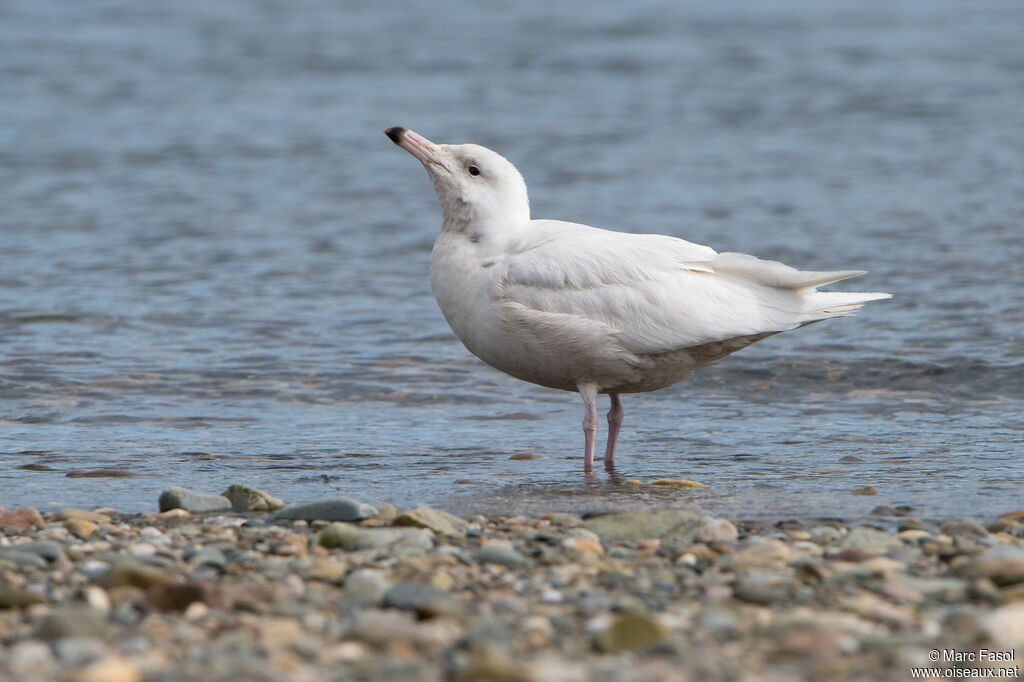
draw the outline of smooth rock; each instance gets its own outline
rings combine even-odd
[[[63,521],[75,519],[81,519],[96,523],[110,523],[112,519],[108,514],[80,509],[71,507],[66,507],[59,510],[57,514],[57,519]]]
[[[738,540],[738,530],[732,522],[723,518],[710,518],[707,523],[697,529],[692,537],[695,542],[734,542]]]
[[[99,613],[106,614],[110,612],[112,607],[112,602],[106,590],[96,585],[88,585],[82,588],[82,596],[85,602]]]
[[[184,612],[193,602],[202,602],[210,605],[214,600],[214,591],[211,585],[198,582],[179,583],[167,582],[150,587],[146,594],[147,601],[158,610],[165,611]]]
[[[292,646],[302,638],[303,632],[301,624],[295,618],[281,617],[277,617],[262,620],[258,626],[258,639],[264,647],[271,649],[278,649]]]
[[[107,573],[111,567],[111,563],[94,559],[88,559],[78,564],[78,570],[87,578],[92,581],[96,580],[101,576]]]
[[[433,545],[433,534],[428,529],[414,528],[362,528],[346,523],[334,522],[325,527],[320,534],[320,545],[326,548],[339,548],[349,551],[388,547],[394,550],[408,552],[421,552],[429,550]]]
[[[414,649],[410,653],[417,655],[437,656],[454,644],[462,634],[462,629],[450,619],[436,619],[420,622],[414,621],[412,615],[401,611],[365,609],[357,612],[346,636],[380,645],[394,645],[405,642]],[[422,675],[416,675],[415,669],[395,679],[411,680],[422,679]]]
[[[1024,603],[1018,602],[1003,606],[981,616],[978,622],[981,628],[996,645],[1006,648],[1024,647]]]
[[[459,602],[448,594],[428,584],[416,583],[401,583],[389,589],[383,596],[383,605],[387,607],[415,612],[419,618],[429,618],[441,615],[453,615],[461,610]]]
[[[77,536],[81,538],[85,538],[94,534],[97,529],[96,523],[87,519],[79,518],[72,518],[64,521],[64,527]]]
[[[498,564],[510,568],[514,568],[529,563],[530,560],[515,550],[511,548],[495,544],[488,544],[473,554],[473,559],[482,564],[489,563]]]
[[[348,570],[348,563],[327,558],[315,558],[305,573],[305,578],[335,583],[340,582],[345,576]]]
[[[464,667],[457,669],[451,677],[451,682],[534,682],[535,679],[519,660],[513,660],[502,647],[490,645],[475,648]]]
[[[894,581],[893,585],[900,586],[911,589],[919,593],[924,599],[963,600],[967,592],[967,586],[964,581],[952,578],[934,578],[912,577],[907,576]]]
[[[708,517],[686,510],[665,510],[656,512],[625,512],[608,514],[588,519],[581,523],[583,527],[596,533],[604,542],[633,541],[651,538],[676,538],[686,541],[691,539],[696,530],[707,523]]]
[[[616,616],[608,627],[597,634],[594,641],[595,645],[600,651],[612,654],[629,651],[641,652],[667,642],[669,638],[669,631],[659,620],[650,615],[638,613],[628,613]]]
[[[839,541],[842,536],[842,532],[838,529],[832,526],[823,525],[817,526],[811,529],[811,540],[817,544],[822,545],[828,545]]]
[[[401,514],[394,519],[394,526],[411,526],[430,529],[435,535],[463,539],[468,523],[455,515],[423,505]]]
[[[757,568],[761,566],[788,562],[796,558],[797,553],[792,546],[778,539],[764,536],[755,536],[747,539],[735,553],[725,555],[721,560],[721,566],[735,569],[742,568]]]
[[[187,563],[197,568],[206,567],[210,567],[220,571],[226,570],[228,561],[223,551],[216,547],[208,546],[191,549],[185,552],[183,557]]]
[[[163,520],[186,520],[192,517],[192,514],[184,509],[176,508],[167,510],[167,511],[148,514],[147,517],[160,519]]]
[[[118,656],[112,656],[94,662],[77,672],[72,682],[140,682],[143,678],[143,673],[131,660]]]
[[[44,617],[37,627],[35,635],[40,639],[51,641],[69,637],[88,637],[106,640],[109,635],[109,627],[102,614],[87,606],[63,606],[54,609],[51,613]]]
[[[47,564],[46,560],[42,557],[36,554],[28,552],[24,552],[11,548],[5,547],[0,549],[0,561],[4,561],[18,566],[38,568],[45,568]]]
[[[1005,586],[1024,582],[1024,547],[1016,545],[994,547],[984,551],[968,564],[965,571],[971,578],[988,578],[998,585]]]
[[[64,547],[60,543],[48,540],[40,540],[36,541],[24,542],[1,547],[0,552],[9,549],[34,554],[41,557],[50,562],[55,561],[64,555]]]
[[[952,537],[964,537],[972,539],[977,539],[985,537],[989,534],[985,527],[975,520],[970,518],[960,517],[955,517],[944,520],[939,527],[941,532]]]
[[[158,502],[160,511],[164,512],[174,509],[183,509],[192,513],[202,513],[224,511],[232,509],[231,502],[224,496],[199,493],[182,486],[174,486],[161,493]]]
[[[14,680],[33,680],[56,679],[55,671],[57,663],[50,646],[44,642],[34,639],[28,639],[12,643],[4,656],[8,670],[15,676]]]
[[[87,664],[102,658],[108,653],[108,646],[100,640],[92,637],[68,637],[56,640],[53,644],[53,649],[58,659],[63,665],[77,667]]]
[[[18,530],[26,530],[35,527],[41,527],[45,526],[45,522],[40,513],[37,509],[30,507],[24,507],[14,510],[4,510],[0,509],[0,527],[6,527]]]
[[[233,484],[221,495],[229,500],[234,511],[245,512],[262,512],[277,511],[285,508],[285,503],[281,500],[262,490],[243,484]]]
[[[545,519],[549,521],[552,525],[561,527],[574,528],[582,524],[582,520],[578,515],[561,512],[553,512],[545,515]]]
[[[650,482],[651,486],[659,487],[680,488],[708,488],[712,487],[708,484],[687,479],[660,478]]]
[[[849,531],[838,543],[838,547],[845,549],[863,550],[869,552],[882,553],[902,546],[901,541],[893,534],[867,526],[857,526]]]
[[[393,521],[400,514],[400,510],[395,505],[388,503],[378,503],[376,506],[378,513],[377,519],[384,521]]]
[[[0,588],[0,609],[18,608],[32,605],[46,602],[45,597],[33,591],[24,589],[14,588]]]
[[[331,499],[287,507],[276,514],[276,518],[281,519],[315,521],[315,520],[348,522],[377,517],[378,513],[376,508],[368,504],[346,497],[339,497]]]
[[[560,544],[567,550],[582,553],[587,553],[595,555],[601,555],[605,553],[604,547],[596,533],[583,528],[574,528],[569,530],[565,537]]]
[[[96,584],[107,589],[124,586],[131,586],[146,590],[154,586],[174,581],[176,579],[175,574],[158,567],[147,565],[135,559],[126,558],[115,561],[107,571],[96,579]]]
[[[774,567],[761,567],[742,570],[737,575],[733,589],[735,597],[744,601],[756,604],[769,605],[788,601],[793,597],[795,584],[792,571],[780,570]]]
[[[346,579],[340,597],[345,604],[359,607],[380,605],[386,593],[392,587],[392,583],[383,572],[372,569],[363,569],[352,572]]]

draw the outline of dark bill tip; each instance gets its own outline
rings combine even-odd
[[[387,128],[384,132],[394,143],[398,144],[407,130],[406,128],[399,126]]]

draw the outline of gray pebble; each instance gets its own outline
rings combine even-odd
[[[38,555],[50,563],[65,555],[63,545],[53,541],[43,540],[16,544],[0,548],[0,556],[7,550],[11,550]]]
[[[381,603],[386,592],[391,588],[392,584],[380,570],[364,569],[355,571],[347,577],[341,595],[342,601],[347,605],[360,607],[365,606],[375,606]]]
[[[418,583],[401,583],[386,591],[383,600],[383,606],[415,612],[419,618],[427,618],[444,614],[449,615],[458,610],[458,602],[448,594],[430,585]]]
[[[842,549],[859,549],[882,552],[903,546],[901,542],[895,535],[867,526],[859,526],[850,530],[838,544]]]
[[[652,538],[673,538],[690,539],[696,531],[708,522],[708,517],[690,511],[674,509],[655,512],[628,512],[608,514],[583,521],[582,527],[595,532],[604,542],[615,541],[633,541]]]
[[[979,523],[975,519],[955,517],[944,520],[940,527],[940,531],[945,534],[955,537],[963,537],[973,539],[979,539],[988,536],[988,531]]]
[[[182,486],[174,486],[162,492],[158,500],[159,508],[161,512],[179,508],[195,513],[226,511],[232,508],[231,502],[224,496],[199,493]]]
[[[289,506],[276,514],[276,518],[280,519],[313,521],[317,520],[351,522],[375,517],[379,514],[376,508],[368,504],[346,497],[340,497],[327,500],[298,505]]]
[[[220,549],[213,547],[202,547],[186,551],[184,555],[185,561],[195,567],[211,567],[221,571],[226,570],[227,565],[227,561],[224,554]]]
[[[344,523],[336,522],[325,527],[320,535],[320,545],[329,548],[339,548],[349,551],[388,547],[390,550],[405,553],[423,552],[433,547],[433,535],[430,530],[418,528],[362,528]]]
[[[284,508],[285,503],[279,499],[262,490],[243,484],[233,484],[222,495],[231,502],[233,510],[241,512],[257,512],[276,511]]]
[[[51,641],[72,637],[96,638],[105,640],[109,635],[109,627],[103,615],[90,607],[75,606],[57,607],[39,623],[36,632],[37,637],[44,640]]]
[[[108,648],[101,640],[91,637],[67,637],[54,642],[53,649],[58,659],[63,665],[76,667],[86,665],[108,655]]]
[[[489,544],[477,551],[473,556],[474,560],[481,564],[488,563],[497,564],[512,568],[528,563],[529,559],[513,549],[504,546]]]
[[[46,560],[42,557],[36,554],[28,552],[24,552],[13,549],[3,548],[0,552],[0,560],[9,562],[18,566],[44,568],[47,566]]]

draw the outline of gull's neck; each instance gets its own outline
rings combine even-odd
[[[530,222],[529,204],[526,200],[520,203],[506,203],[499,208],[491,206],[481,206],[466,202],[458,198],[446,200],[442,197],[443,221],[442,230],[446,232],[463,233],[473,236],[482,237],[486,236],[493,237],[500,235],[513,236],[518,234],[527,227]]]

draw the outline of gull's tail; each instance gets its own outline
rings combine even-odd
[[[879,292],[817,292],[817,287],[865,274],[864,270],[818,271],[802,271],[778,262],[763,260],[746,254],[734,253],[721,253],[714,258],[713,264],[716,271],[750,279],[763,286],[790,291],[799,294],[803,305],[799,322],[804,324],[828,318],[849,315],[858,311],[869,301],[892,298],[892,294]]]

